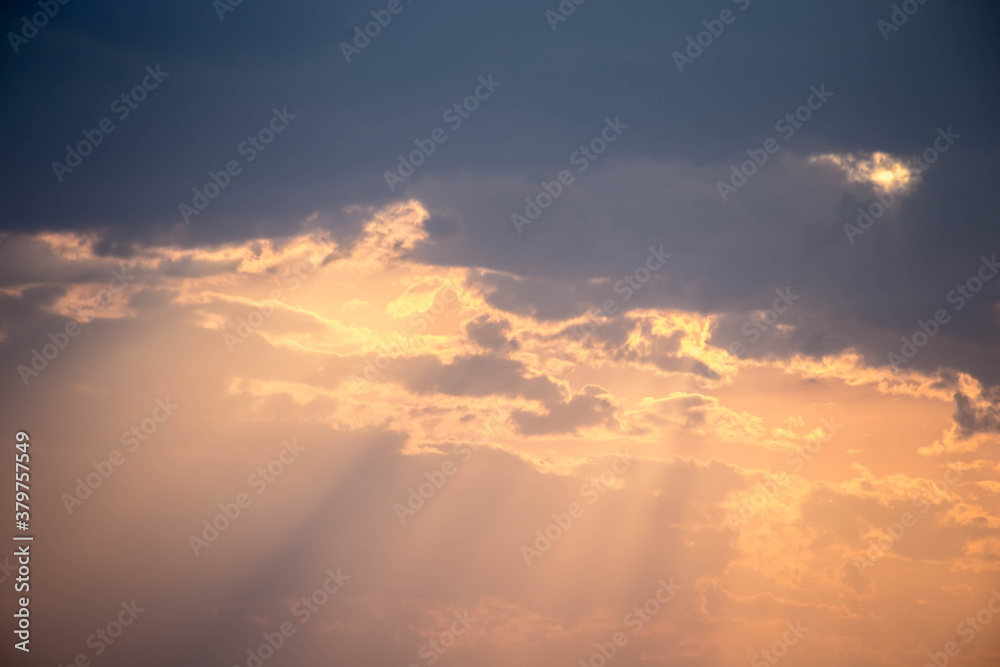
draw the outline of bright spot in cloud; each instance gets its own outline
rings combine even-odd
[[[810,163],[830,163],[842,169],[851,182],[867,183],[884,192],[892,191],[898,194],[908,193],[920,181],[920,172],[906,162],[887,153],[877,151],[867,155],[843,154],[826,154],[810,157]]]

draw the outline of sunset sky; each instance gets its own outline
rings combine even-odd
[[[0,13],[4,33],[0,237],[0,414],[7,448],[0,474],[13,506],[15,433],[31,435],[31,653],[14,648],[15,547],[0,551],[4,665],[474,667],[976,666],[1000,665],[1000,277],[997,5],[969,0],[798,2],[792,0],[459,2],[206,0],[169,3],[10,2]]]

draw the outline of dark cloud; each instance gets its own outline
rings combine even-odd
[[[960,392],[956,392],[954,396],[956,408],[953,418],[959,429],[960,437],[967,438],[978,433],[1000,433],[1000,401],[995,398],[993,403],[985,402],[978,405],[969,397]]]
[[[996,33],[1000,9],[981,3],[929,3],[886,42],[876,25],[892,8],[856,0],[816,8],[792,1],[754,2],[681,74],[672,57],[714,12],[694,3],[589,3],[553,32],[540,5],[522,0],[498,6],[450,2],[409,6],[348,64],[338,45],[371,16],[369,3],[298,1],[277,5],[244,3],[220,21],[211,3],[139,9],[121,0],[89,11],[72,3],[0,67],[10,102],[0,114],[4,127],[2,180],[9,186],[1,224],[13,230],[70,229],[97,233],[97,252],[128,258],[136,243],[198,245],[263,236],[280,238],[309,227],[325,227],[347,241],[355,237],[365,210],[413,195],[429,207],[428,240],[415,254],[428,263],[478,267],[492,307],[545,320],[574,317],[612,297],[620,307],[672,307],[727,315],[714,339],[727,346],[740,335],[723,329],[766,304],[773,289],[792,286],[804,299],[749,356],[831,355],[854,347],[870,363],[886,365],[886,355],[973,270],[980,254],[1000,249],[992,176],[1000,150],[993,110],[998,106]],[[919,188],[851,245],[842,230],[874,196],[827,167],[806,165],[805,157],[820,152],[881,150],[908,157],[930,146],[938,127],[953,127],[963,138],[930,169]],[[927,372],[952,367],[1000,384],[994,284],[908,365]],[[724,205],[714,184],[775,131],[774,123],[824,83],[835,95]],[[606,117],[620,117],[630,127],[519,236],[509,219],[570,163],[570,153],[598,134]],[[472,93],[481,74],[502,83],[396,193],[387,189],[383,173],[444,122],[443,110]],[[146,67],[159,65],[170,75],[59,184],[50,165],[110,112],[110,102],[141,81]],[[186,226],[177,209],[235,157],[238,145],[284,107],[297,117]],[[662,244],[676,256],[627,303],[613,290],[617,279],[641,265],[648,246]],[[224,263],[184,261],[171,268],[178,275],[201,275],[230,268]],[[35,3],[11,3],[0,17],[12,27]],[[45,266],[44,257],[28,255],[10,261]]]
[[[265,124],[275,105],[298,115],[290,127],[216,198],[184,235],[190,240],[279,233],[316,211],[338,211],[349,204],[386,202],[391,196],[382,173],[443,121],[443,110],[472,93],[478,76],[492,73],[503,84],[420,168],[414,179],[470,172],[526,176],[532,184],[564,167],[571,151],[598,131],[606,115],[619,115],[631,125],[614,156],[722,164],[771,132],[776,119],[802,102],[810,86],[828,82],[838,96],[800,139],[799,148],[885,149],[906,153],[924,148],[923,135],[942,123],[956,123],[979,135],[985,147],[997,143],[990,110],[995,107],[996,46],[992,39],[998,10],[978,3],[941,3],[926,8],[886,43],[875,25],[891,9],[859,0],[808,10],[792,0],[753,4],[685,73],[678,73],[672,57],[715,11],[696,4],[600,3],[583,8],[553,33],[538,3],[520,0],[496,6],[451,2],[409,6],[348,65],[338,45],[370,17],[371,4],[357,0],[335,5],[309,0],[273,5],[242,5],[220,22],[212,4],[163,5],[149,11],[119,0],[90,11],[68,5],[40,34],[0,66],[12,102],[4,111],[6,165],[2,174],[10,190],[4,217],[15,227],[107,228],[115,238],[148,238],[181,221],[177,206],[236,154],[238,144]],[[105,116],[113,117],[117,128],[60,184],[50,165]],[[110,102],[140,82],[146,67],[159,64],[170,74],[125,120],[110,112]],[[15,26],[35,2],[9,3],[2,16],[4,25]]]
[[[406,385],[409,390],[419,393],[439,393],[468,396],[486,396],[490,395],[519,396],[531,400],[536,400],[548,405],[560,403],[562,395],[560,388],[547,376],[527,377],[527,369],[524,364],[518,361],[483,355],[458,356],[448,364],[433,356],[426,356],[403,358],[394,361],[387,371],[387,376]]]
[[[488,350],[497,352],[507,350],[517,350],[519,346],[516,340],[507,337],[512,328],[509,321],[501,318],[495,319],[489,315],[482,315],[466,325],[466,330],[470,339],[478,345]]]
[[[575,433],[579,428],[601,424],[612,430],[616,429],[614,419],[615,405],[605,390],[593,386],[585,388],[583,392],[574,396],[566,403],[551,407],[546,414],[538,414],[522,410],[512,413],[511,418],[517,426],[520,433],[527,436]]]

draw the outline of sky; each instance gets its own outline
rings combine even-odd
[[[996,191],[1000,6],[971,0],[809,0],[455,2],[202,0],[158,4],[40,0],[4,4],[0,151],[0,422],[8,451],[0,460],[4,489],[29,467],[28,527],[6,520],[9,536],[31,535],[29,575],[19,571],[14,539],[0,554],[4,665],[299,666],[645,667],[994,665],[1000,663],[1000,210]],[[30,640],[13,632],[20,608],[30,609]]]

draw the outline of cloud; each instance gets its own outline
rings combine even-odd
[[[504,319],[494,320],[488,315],[482,315],[466,325],[467,333],[470,339],[485,349],[497,352],[509,350],[516,351],[519,346],[516,340],[507,337],[512,328],[510,322]]]
[[[959,435],[964,438],[980,433],[1000,433],[1000,407],[997,403],[982,402],[977,405],[972,398],[958,391],[955,395],[956,410],[954,417],[955,422],[959,429]]]
[[[972,599],[944,586],[982,590],[996,571],[997,510],[991,389],[967,372],[896,372],[832,344],[811,356],[822,321],[843,337],[854,325],[830,319],[853,302],[801,297],[754,353],[740,360],[723,348],[723,332],[774,302],[771,283],[706,305],[713,274],[690,260],[680,273],[665,265],[662,278],[610,316],[586,316],[614,294],[611,271],[579,281],[543,271],[490,282],[486,268],[436,264],[426,254],[439,241],[424,232],[431,211],[412,201],[373,213],[350,241],[312,230],[288,237],[197,247],[135,244],[128,262],[138,269],[109,307],[83,317],[80,308],[102,291],[123,260],[95,255],[92,240],[74,236],[13,238],[45,260],[47,279],[26,263],[10,268],[0,300],[3,420],[30,426],[33,441],[48,443],[50,488],[34,512],[59,531],[39,566],[54,573],[65,598],[55,607],[41,599],[38,613],[66,630],[42,651],[55,662],[82,650],[95,622],[132,596],[159,616],[110,650],[131,665],[239,661],[337,566],[353,578],[281,652],[295,662],[336,654],[348,664],[409,663],[455,611],[483,619],[442,659],[488,665],[541,664],[587,656],[670,576],[685,588],[618,656],[622,665],[642,665],[648,657],[705,666],[747,659],[786,620],[801,617],[829,630],[801,649],[811,664],[904,662],[934,647],[901,639],[954,626]],[[960,482],[932,495],[918,525],[864,576],[846,565],[884,525],[915,509],[910,495],[939,482],[948,470],[962,473]],[[188,539],[247,488],[254,502],[198,557]],[[72,322],[83,329],[25,386],[16,369]],[[69,516],[61,497],[123,448],[125,461]],[[133,452],[121,439],[167,395],[182,407]],[[844,429],[799,471],[786,456],[810,443],[830,413],[850,416]],[[272,461],[288,438],[307,450],[258,496],[247,480]],[[780,470],[790,481],[736,531],[726,519]],[[529,568],[520,550],[564,515],[577,502],[583,510]],[[560,311],[554,296],[562,283],[581,284],[579,306]],[[75,585],[82,574],[116,583],[96,595]],[[921,613],[870,621],[887,601]],[[635,459],[626,472],[607,481],[616,451]],[[630,256],[621,242],[624,272],[645,258],[644,246]],[[548,285],[550,303],[518,282]],[[175,639],[166,653],[157,639],[165,632]],[[494,304],[509,286],[510,309]],[[416,508],[403,524],[396,506]],[[79,554],[68,566],[59,553]]]
[[[606,397],[608,392],[598,387],[588,386],[580,393],[573,396],[568,402],[552,406],[544,415],[521,410],[514,412],[511,417],[522,434],[527,436],[563,433],[574,433],[580,428],[604,423],[610,429],[615,429],[615,404]]]

